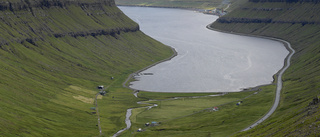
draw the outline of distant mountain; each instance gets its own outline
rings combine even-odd
[[[115,0],[115,1],[117,5],[136,6],[141,6],[160,7],[179,8],[188,8],[205,9],[224,8],[228,7],[228,4],[233,3],[242,3],[239,1],[244,1],[242,0],[208,0],[204,1],[200,0]],[[238,4],[233,4],[236,5]]]
[[[99,91],[96,87],[100,85],[105,85],[107,93],[105,97],[98,96],[99,108],[104,108],[100,114],[102,129],[102,134],[108,136],[112,135],[125,126],[124,120],[126,109],[136,105],[136,100],[130,90],[122,88],[122,83],[128,75],[155,62],[169,57],[173,54],[171,49],[143,34],[136,23],[125,16],[115,5],[114,0],[1,0],[0,5],[0,111],[0,136],[62,136],[66,137],[73,136],[92,136],[99,135],[97,117],[94,98]]]
[[[277,0],[250,0],[250,1],[226,15],[218,19],[211,27],[228,32],[234,32],[262,36],[275,37],[289,41],[296,51],[291,62],[291,66],[286,72],[283,79],[284,83],[281,95],[281,103],[276,112],[272,117],[255,128],[246,132],[238,134],[234,136],[320,136],[320,117],[319,100],[320,92],[319,88],[320,82],[320,45],[319,41],[320,37],[320,19],[318,15],[320,12],[320,5],[318,1],[300,0],[285,0],[281,1]]]

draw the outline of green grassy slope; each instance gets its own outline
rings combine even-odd
[[[122,88],[121,82],[131,73],[155,62],[171,56],[171,49],[148,37],[138,30],[138,25],[129,19],[115,6],[113,1],[98,0],[86,1],[82,0],[74,1],[38,1],[34,0],[14,1],[0,1],[0,31],[0,132],[0,136],[94,136],[99,135],[97,124],[97,117],[89,107],[93,107],[95,94],[99,92],[95,86],[101,85],[110,86],[107,96],[98,96],[99,109],[101,109],[101,119],[102,131],[106,136],[110,136],[125,126],[124,120],[126,109],[137,105],[136,100],[130,90]],[[109,77],[114,77],[113,81]]]
[[[230,93],[223,96],[211,96],[195,98],[183,97],[183,94],[177,95],[173,94],[173,96],[182,98],[172,100],[154,100],[146,101],[146,103],[154,103],[159,105],[149,110],[145,108],[134,109],[131,118],[133,124],[131,129],[122,136],[127,136],[131,135],[144,137],[148,136],[163,137],[182,137],[186,136],[191,137],[196,137],[219,136],[217,137],[229,136],[245,128],[249,124],[263,116],[270,108],[274,97],[275,85],[269,85],[271,86],[266,86],[257,91]],[[153,93],[139,93],[140,96],[151,99],[156,99],[155,94]],[[147,127],[143,125],[148,122],[151,123],[152,121],[161,122],[159,125]],[[135,132],[139,128],[143,128],[144,132]],[[215,107],[219,107],[219,111],[211,111]],[[189,93],[187,95],[202,96],[200,95]],[[239,101],[243,101],[241,105],[236,105]],[[160,94],[160,99],[164,96],[164,94]]]
[[[320,47],[320,23],[320,19],[318,15],[320,7],[320,4],[308,2],[289,3],[279,2],[247,2],[245,5],[225,16],[221,18],[211,25],[215,28],[226,31],[238,32],[242,33],[267,36],[279,38],[289,41],[296,52],[292,60],[292,65],[286,72],[283,79],[284,85],[281,95],[281,103],[274,115],[265,122],[253,129],[237,135],[241,136],[297,136],[320,135],[320,113],[319,104],[313,105],[308,105],[314,98],[318,98],[320,94],[319,88],[320,82],[320,69],[319,65],[320,53],[319,55]]]

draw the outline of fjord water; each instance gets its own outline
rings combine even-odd
[[[165,44],[172,47],[177,51],[178,55],[171,60],[161,63],[140,73],[143,74],[149,74],[136,76],[137,81],[131,82],[131,88],[147,91],[166,92],[232,92],[239,91],[244,88],[253,87],[260,85],[269,84],[273,81],[273,75],[279,71],[283,67],[285,58],[289,53],[281,42],[260,38],[236,35],[218,32],[207,29],[206,26],[216,20],[217,16],[203,14],[188,10],[163,8],[131,7],[122,7],[121,5],[120,9],[128,16],[139,24],[141,29],[144,33]]]

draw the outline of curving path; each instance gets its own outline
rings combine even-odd
[[[275,111],[279,104],[280,100],[280,95],[282,88],[283,83],[282,80],[282,76],[285,71],[290,65],[290,61],[292,57],[295,52],[296,51],[292,48],[290,43],[286,41],[279,39],[271,38],[267,38],[270,39],[278,41],[283,42],[286,47],[289,51],[290,52],[286,58],[285,61],[285,66],[280,70],[278,74],[277,81],[276,95],[273,106],[271,108],[267,114],[265,115],[260,119],[248,127],[242,130],[242,131],[246,131],[256,126],[271,116]]]
[[[254,37],[259,37],[269,39],[278,41],[283,43],[289,51],[290,52],[286,58],[284,67],[278,72],[277,83],[276,95],[273,106],[271,108],[267,114],[265,115],[260,119],[248,127],[242,130],[242,131],[246,131],[256,126],[271,116],[275,111],[279,104],[280,100],[280,95],[282,88],[282,77],[285,71],[290,65],[290,61],[292,57],[295,52],[296,51],[292,48],[290,43],[286,41],[279,39],[267,37],[257,36]],[[124,81],[122,85],[127,88],[132,89],[134,92],[135,94],[136,90],[131,88],[128,86],[126,86],[126,83],[136,74],[140,73],[140,72],[153,66],[160,63],[171,59],[177,55],[176,51],[172,48],[174,55],[173,55],[169,58],[155,63],[143,69],[129,75],[129,77]],[[115,134],[112,136],[115,137],[117,136],[121,133],[126,130],[130,128],[131,124],[130,119],[132,108],[129,108],[127,111],[126,118],[125,123],[126,121],[127,127],[119,131]],[[210,27],[212,25],[210,24],[206,27],[209,29],[216,31],[225,32],[223,31],[214,29]],[[100,131],[100,136],[101,134],[99,114],[98,117],[98,123]],[[247,34],[233,33],[231,34],[245,35]],[[254,36],[252,35],[246,35],[249,36]],[[231,32],[227,32],[225,33],[229,33]],[[97,108],[97,103],[96,106]],[[98,114],[98,109],[97,112]]]
[[[264,38],[277,41],[282,42],[287,49],[290,53],[286,57],[284,66],[278,73],[277,82],[276,95],[273,106],[271,108],[268,112],[267,114],[266,114],[260,119],[248,127],[242,130],[242,131],[246,131],[256,126],[267,119],[268,118],[274,113],[280,102],[280,95],[282,88],[282,83],[283,85],[282,78],[282,77],[285,71],[290,65],[290,61],[292,57],[295,52],[296,51],[292,48],[290,43],[284,40],[270,37],[259,36],[246,34],[231,32],[224,31],[212,28],[210,23],[208,26],[207,24],[207,28],[211,30],[216,31],[227,33],[235,34],[240,35],[251,36],[255,37]]]
[[[132,112],[132,108],[128,109],[127,110],[125,122],[127,126],[126,128],[120,130],[111,137],[116,137],[126,130],[128,130],[131,126],[130,115],[131,117]]]
[[[99,136],[103,135],[102,134],[102,132],[100,122],[100,117],[98,109],[98,105],[97,100],[98,95],[100,95],[100,93],[97,93],[95,97],[95,102],[96,114],[98,118],[98,125],[97,123],[99,130]]]

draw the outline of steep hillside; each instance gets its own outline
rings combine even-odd
[[[0,110],[0,136],[94,136],[99,135],[97,116],[94,109],[94,98],[99,90],[95,88],[99,85],[109,86],[105,97],[98,96],[98,101],[102,112],[100,114],[102,133],[109,137],[125,126],[124,120],[126,109],[136,105],[136,100],[129,89],[122,89],[121,82],[131,73],[155,62],[171,56],[172,52],[170,48],[148,37],[141,32],[138,25],[126,17],[115,5],[113,0],[0,0],[0,7]]]
[[[319,89],[320,81],[320,69],[319,65],[320,53],[320,19],[318,15],[320,9],[320,5],[315,1],[279,1],[275,0],[271,2],[264,0],[249,0],[251,1],[227,15],[220,18],[214,23],[212,25],[214,28],[230,32],[236,32],[257,35],[267,36],[279,38],[289,41],[292,45],[296,52],[292,60],[292,65],[286,72],[283,79],[284,83],[281,98],[281,103],[276,112],[270,119],[253,129],[237,135],[241,136],[311,136],[320,136],[320,111],[318,102],[320,93]]]

